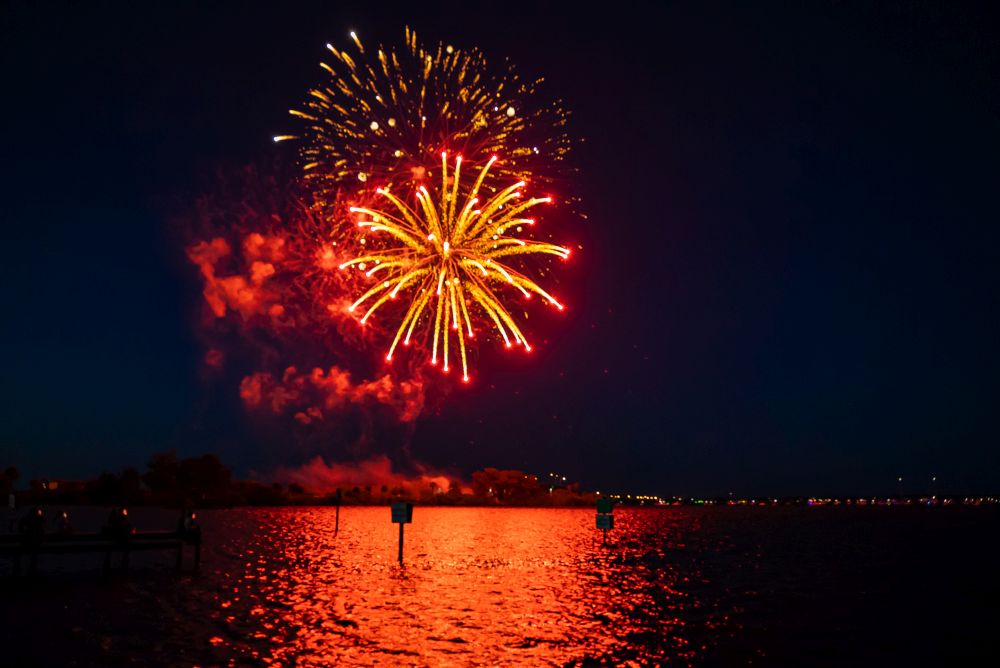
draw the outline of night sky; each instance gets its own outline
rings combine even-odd
[[[669,494],[801,494],[886,492],[926,490],[935,474],[939,491],[995,491],[1000,487],[997,281],[1000,208],[1000,86],[997,33],[987,4],[900,2],[665,3],[585,9],[580,3],[494,3],[467,11],[462,3],[377,3],[348,9],[345,3],[102,3],[98,5],[17,2],[3,5],[4,239],[0,465],[18,464],[23,476],[82,477],[144,463],[154,451],[216,452],[240,474],[301,463],[307,454],[261,435],[240,404],[235,383],[207,383],[199,371],[204,350],[196,335],[202,289],[170,217],[209,188],[220,166],[266,161],[281,150],[270,138],[297,128],[287,113],[320,78],[326,41],[343,44],[353,28],[368,42],[398,42],[407,23],[425,40],[481,47],[491,58],[511,57],[523,73],[546,76],[543,92],[572,109],[579,182],[589,219],[569,231],[584,248],[562,274],[568,313],[541,324],[546,340],[528,359],[497,366],[417,421],[409,452],[430,466],[465,474],[484,465],[561,472],[593,488]],[[330,443],[324,454],[337,460],[344,444]]]

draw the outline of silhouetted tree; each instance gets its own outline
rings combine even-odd
[[[105,505],[122,504],[122,481],[120,476],[113,473],[106,472],[102,472],[97,478],[88,484],[88,494],[94,503]]]
[[[0,490],[6,493],[13,489],[15,483],[20,477],[18,469],[14,466],[8,466],[0,477]]]
[[[229,503],[234,494],[230,470],[225,467],[217,456],[210,454],[189,458],[179,459],[174,451],[155,454],[149,461],[147,473],[143,475],[142,479],[150,490],[155,500],[161,503],[176,504],[182,503],[219,504]]]
[[[120,503],[130,505],[140,503],[143,498],[143,492],[141,486],[141,477],[138,471],[132,467],[127,467],[122,472],[120,476]]]
[[[178,485],[185,493],[194,498],[203,498],[228,487],[231,479],[230,471],[225,468],[217,456],[211,454],[207,454],[197,458],[186,458],[181,461],[178,476]]]
[[[143,481],[153,494],[156,499],[162,502],[175,503],[181,501],[177,498],[178,492],[178,474],[180,466],[176,453],[172,451],[154,454],[147,465],[147,471],[142,477]]]

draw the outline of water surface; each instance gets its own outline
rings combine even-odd
[[[417,508],[405,535],[405,566],[396,562],[398,531],[385,507],[344,507],[337,532],[332,508],[245,509],[201,512],[206,544],[200,573],[175,576],[170,555],[135,555],[131,574],[104,580],[96,573],[100,556],[43,559],[40,578],[2,581],[10,590],[0,620],[16,660],[44,665],[282,665],[895,665],[958,661],[965,665],[990,665],[999,653],[994,635],[1000,592],[992,541],[997,515],[993,509],[943,508],[809,508],[617,509],[609,546],[603,546],[590,509]],[[171,526],[173,514],[137,511],[134,518],[140,529]]]

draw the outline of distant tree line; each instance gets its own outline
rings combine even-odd
[[[244,505],[281,505],[290,503],[295,495],[305,493],[300,487],[233,479],[231,471],[213,454],[181,458],[173,450],[152,455],[144,474],[133,467],[127,467],[118,472],[103,472],[94,479],[78,481],[40,479],[31,481],[30,489],[18,493],[19,503],[54,503],[74,505],[138,505],[220,507]]]
[[[117,473],[104,472],[92,480],[74,481],[41,479],[32,481],[29,490],[17,492],[19,504],[36,503],[74,505],[152,505],[172,507],[194,506],[209,507],[346,504],[351,505],[385,504],[403,498],[424,504],[455,505],[570,506],[594,504],[594,495],[580,493],[575,485],[556,488],[542,486],[537,477],[521,471],[487,468],[473,473],[471,493],[453,480],[446,490],[435,482],[421,483],[346,486],[321,493],[310,491],[297,484],[266,483],[254,480],[235,480],[230,469],[214,454],[181,458],[173,451],[153,454],[143,474],[133,467],[126,467]],[[16,468],[8,467],[0,477],[0,491],[12,490],[19,476]]]
[[[558,487],[543,486],[537,476],[518,470],[502,470],[491,467],[472,473],[473,498],[479,503],[519,506],[554,506],[592,505],[597,497],[593,494],[583,494],[576,483]]]

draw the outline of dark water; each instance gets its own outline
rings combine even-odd
[[[999,513],[991,508],[617,509],[612,545],[602,547],[591,510],[418,508],[406,532],[404,569],[396,563],[397,529],[383,508],[342,508],[340,531],[334,534],[334,509],[251,509],[201,513],[207,543],[200,574],[174,575],[171,555],[136,555],[129,575],[100,578],[100,555],[43,558],[38,578],[0,579],[0,665],[297,665],[769,665],[794,666],[997,665],[1000,592],[995,535]],[[134,518],[140,528],[170,528],[174,515],[147,510]],[[76,523],[99,522],[97,511],[79,511]]]

